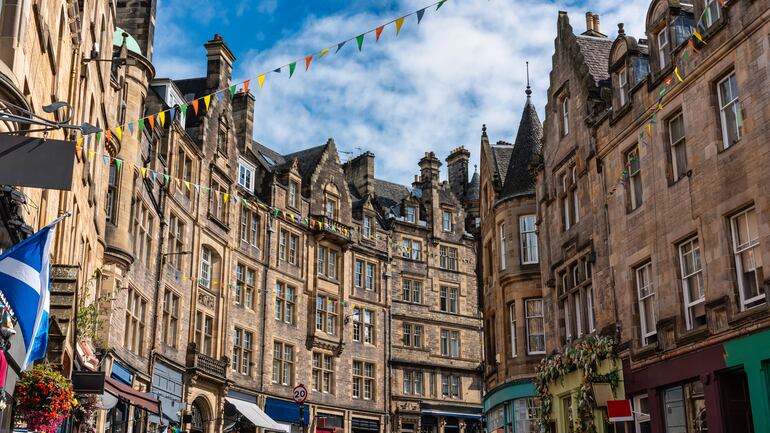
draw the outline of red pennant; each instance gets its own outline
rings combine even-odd
[[[244,93],[248,93],[249,83],[250,85],[250,80],[246,80],[244,83]]]
[[[309,67],[313,57],[313,55],[310,55],[305,58],[306,67],[306,71],[308,71]]]
[[[147,118],[149,122],[151,128],[154,129],[154,116],[150,116]]]
[[[379,39],[382,32],[384,28],[384,25],[381,26],[375,29],[376,38],[376,42],[378,42]]]
[[[193,107],[194,111],[197,116],[198,112],[198,99],[196,99],[191,102],[191,103]]]

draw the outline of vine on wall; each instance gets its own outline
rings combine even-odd
[[[563,379],[568,374],[575,371],[582,371],[582,381],[577,396],[577,419],[569,421],[568,428],[570,432],[591,433],[596,433],[596,427],[594,423],[593,410],[596,404],[592,390],[592,383],[609,383],[614,393],[620,383],[620,374],[618,370],[614,370],[604,376],[597,373],[599,363],[613,354],[614,342],[612,338],[604,337],[588,336],[583,340],[566,349],[563,353],[553,355],[542,360],[538,367],[535,382],[537,392],[541,402],[541,412],[540,419],[541,431],[547,431],[551,421],[551,411],[553,403],[548,384]]]

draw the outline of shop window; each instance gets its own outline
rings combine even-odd
[[[514,400],[513,405],[514,409],[515,431],[517,433],[540,433],[539,424],[540,413],[541,407],[539,398],[523,398]]]
[[[692,382],[668,388],[663,391],[664,405],[665,433],[708,433],[707,416],[703,384],[697,380]]]
[[[651,433],[652,429],[649,403],[647,394],[633,396],[633,401],[634,421],[634,433]]]

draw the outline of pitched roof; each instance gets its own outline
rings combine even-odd
[[[322,145],[302,150],[289,154],[283,156],[285,163],[283,164],[290,164],[293,159],[297,159],[299,168],[300,174],[304,183],[308,182],[314,170],[320,161],[321,157],[326,149],[328,144]]]
[[[613,41],[608,38],[583,35],[576,35],[576,39],[585,60],[585,63],[591,75],[597,83],[601,81],[609,79],[609,73],[608,69],[610,52]]]
[[[494,160],[494,167],[501,184],[506,180],[506,176],[512,153],[513,147],[509,142],[498,141],[498,143],[491,146],[492,153]]]
[[[280,154],[256,141],[252,141],[252,152],[267,170],[273,172],[277,167],[286,163],[285,158]]]
[[[377,199],[378,204],[384,208],[388,209],[400,204],[402,200],[410,194],[409,190],[406,186],[375,178],[373,179],[374,193]]]
[[[530,165],[534,158],[540,153],[543,134],[542,124],[535,108],[528,96],[520,122],[515,142],[513,146],[500,198],[505,198],[525,194],[534,193],[535,180],[530,171]]]
[[[206,80],[206,77],[197,77],[199,78],[194,78],[178,80],[172,80],[176,85],[184,97],[189,94],[193,94],[195,98],[203,96],[207,93],[208,88]]]
[[[476,171],[473,175],[471,180],[468,185],[465,200],[478,200],[480,196],[480,177],[478,172]]]

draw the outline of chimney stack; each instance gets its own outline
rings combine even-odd
[[[207,52],[207,88],[215,90],[229,87],[232,75],[232,67],[235,57],[223,39],[220,34],[215,34],[213,39],[208,41],[204,46]]]
[[[586,12],[586,31],[589,32],[595,30],[594,25],[594,17],[593,13],[589,11],[590,12]]]
[[[600,18],[599,14],[594,14],[593,17],[593,30],[598,33],[601,33],[600,26]]]
[[[428,183],[434,185],[438,185],[441,164],[440,160],[436,157],[434,152],[426,152],[424,157],[419,162],[419,166],[421,170],[421,182],[424,184]]]
[[[371,151],[367,151],[344,164],[343,168],[349,184],[352,184],[361,195],[374,194],[374,181],[375,156]]]
[[[463,200],[465,197],[469,180],[468,176],[470,153],[463,145],[454,149],[446,159],[448,170],[448,179],[451,190],[459,200]]]

